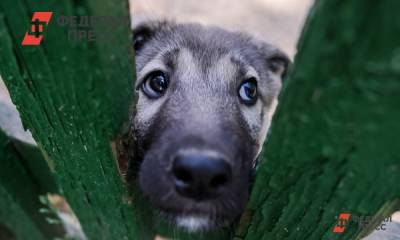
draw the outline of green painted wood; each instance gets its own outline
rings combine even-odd
[[[15,203],[15,199],[0,185],[0,194],[1,198],[0,205],[0,237],[7,239],[6,240],[27,239],[38,240],[49,239],[51,238],[46,238],[40,230],[32,220],[21,207],[21,206]]]
[[[132,94],[134,66],[129,23],[116,25],[112,28],[99,27],[110,35],[115,35],[112,42],[68,41],[68,27],[59,26],[56,19],[60,16],[128,16],[128,6],[126,1],[96,1],[92,0],[82,1],[42,1],[28,0],[24,1],[2,0],[0,4],[0,72],[21,115],[24,125],[31,130],[32,134],[45,154],[46,160],[54,165],[55,175],[64,195],[80,220],[84,230],[89,239],[136,239],[137,230],[133,207],[126,188],[119,175],[111,146],[113,141],[122,129],[123,123],[128,121],[129,110]],[[44,40],[40,46],[21,46],[22,38],[30,26],[31,14],[35,11],[53,11],[53,18],[45,31]]]
[[[29,163],[37,163],[45,160],[35,151],[39,150],[20,142],[18,143],[20,147],[16,147],[17,141],[10,138],[0,131],[0,226],[0,239],[8,239],[7,236],[11,239],[30,239],[35,240],[52,239],[56,237],[60,237],[64,235],[63,230],[61,225],[50,224],[47,219],[56,219],[56,216],[50,212],[45,214],[39,210],[49,208],[40,202],[39,197],[45,195],[50,192],[54,191],[52,183],[54,181],[49,174],[42,175],[39,179],[33,172],[35,168],[31,169]],[[21,152],[32,153],[25,158]],[[47,168],[42,168],[41,173],[45,172]],[[44,179],[45,175],[49,178]]]
[[[343,234],[333,234],[332,229],[336,222],[336,218],[342,211],[358,215],[374,216],[380,208],[400,197],[400,96],[400,17],[398,13],[400,2],[391,0],[374,1],[370,0],[337,1],[333,0],[318,0],[312,9],[298,47],[299,51],[295,59],[295,63],[280,99],[280,105],[274,119],[268,142],[263,154],[264,158],[259,168],[249,207],[247,225],[237,233],[243,238],[250,240],[275,239],[355,239],[360,230],[355,223],[350,223]]]
[[[400,133],[398,123],[400,119],[400,83],[399,16],[396,11],[400,7],[398,1],[385,0],[378,2],[359,0],[340,2],[329,0],[319,0],[312,10],[301,40],[294,68],[285,87],[265,151],[247,213],[237,232],[238,238],[251,239],[351,239],[361,231],[352,223],[343,235],[333,235],[332,229],[340,212],[350,212],[354,214],[374,215],[386,203],[400,197],[399,141],[394,141]],[[123,16],[128,14],[126,3],[122,1],[37,1],[31,0],[21,1],[1,0],[0,5],[0,71],[21,114],[24,123],[32,132],[49,161],[53,162],[59,184],[78,217],[89,239],[149,239],[148,235],[137,237],[139,231],[149,232],[141,221],[157,221],[148,217],[140,204],[135,208],[119,175],[110,145],[127,121],[131,101],[133,64],[128,25],[117,26],[109,33],[116,35],[117,43],[71,42],[66,39],[66,29],[50,22],[44,43],[39,47],[22,47],[18,45],[29,25],[31,11],[53,11],[56,15],[104,15]],[[166,229],[173,236],[192,237]],[[229,235],[218,238],[229,239]],[[214,237],[196,236],[209,239]],[[135,194],[133,200],[139,199]]]
[[[10,143],[15,150],[14,151],[23,162],[24,168],[28,170],[31,178],[35,180],[42,190],[43,193],[48,193],[58,194],[59,190],[54,177],[51,171],[52,165],[46,162],[41,151],[36,145],[29,132],[24,130],[17,110],[11,104],[0,102],[0,131],[9,138]],[[9,177],[14,176],[11,174],[17,174],[17,172],[13,172],[9,173],[5,166],[3,174],[9,174]]]

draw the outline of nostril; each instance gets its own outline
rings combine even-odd
[[[184,183],[189,184],[193,181],[193,177],[191,173],[191,172],[184,168],[176,168],[173,170],[173,174],[177,180],[182,181]]]
[[[176,190],[180,195],[197,200],[201,200],[214,198],[222,193],[223,189],[227,188],[231,179],[232,171],[230,166],[224,159],[204,154],[179,154],[174,159],[171,174],[173,178],[173,183]]]
[[[212,178],[210,182],[210,187],[216,189],[220,187],[225,185],[228,181],[228,177],[226,175],[220,174],[221,175],[217,175]]]

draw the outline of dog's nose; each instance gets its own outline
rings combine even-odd
[[[231,179],[232,172],[230,165],[222,158],[198,154],[188,154],[184,155],[179,155],[174,159],[172,171],[173,174],[175,187],[178,193],[186,197],[199,201],[217,197],[219,192],[220,192],[227,186]]]

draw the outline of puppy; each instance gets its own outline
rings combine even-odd
[[[181,24],[165,21],[148,21],[137,24],[133,29],[137,79],[135,87],[137,94],[136,112],[131,124],[130,137],[133,143],[134,155],[129,161],[128,179],[138,179],[140,188],[153,205],[171,222],[189,231],[206,231],[230,224],[242,213],[248,200],[253,168],[265,140],[270,121],[276,107],[282,80],[289,63],[288,56],[275,47],[260,41],[244,33],[226,31],[217,27],[207,27],[196,24]]]

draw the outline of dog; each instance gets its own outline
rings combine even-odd
[[[129,158],[128,179],[136,179],[143,194],[162,215],[173,224],[188,231],[207,231],[226,226],[234,222],[244,210],[249,197],[253,169],[266,137],[270,122],[278,102],[277,98],[290,61],[284,52],[245,33],[229,31],[213,26],[205,26],[189,23],[183,24],[170,21],[153,21],[141,21],[133,27],[133,43],[135,52],[136,76],[135,90],[137,97],[134,116],[131,121],[130,139],[132,140],[133,157]]]

